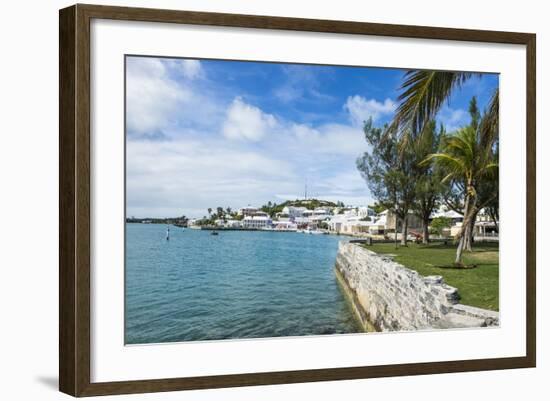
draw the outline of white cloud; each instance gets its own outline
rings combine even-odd
[[[455,131],[469,122],[469,114],[466,110],[460,109],[453,109],[445,105],[440,111],[437,117],[445,127],[447,132],[451,132]]]
[[[268,132],[276,127],[277,121],[273,115],[265,113],[257,107],[247,104],[240,97],[236,97],[228,108],[226,118],[222,130],[225,137],[229,139],[241,139],[255,141],[262,139]]]
[[[200,217],[206,214],[206,208],[219,206],[237,208],[247,204],[260,205],[273,198],[274,191],[293,191],[294,175],[293,166],[288,161],[238,147],[227,146],[227,140],[180,140],[167,142],[129,141],[127,145],[127,195],[128,215],[143,216],[164,216],[185,214],[191,217]]]
[[[126,88],[127,92],[127,126],[130,131],[140,134],[151,134],[163,129],[173,123],[173,116],[182,102],[190,99],[191,91],[181,87],[167,77],[166,67],[159,59],[149,58],[130,58],[127,62]]]
[[[190,60],[181,60],[181,67],[184,77],[191,79],[195,79],[203,76],[203,70],[200,61],[194,60],[188,59]]]
[[[190,98],[191,94],[188,90],[180,87],[166,77],[166,68],[160,60],[151,58],[140,58],[138,59],[129,59],[126,80],[127,102],[127,126],[130,131],[140,134],[149,134],[161,130],[170,125],[173,121],[172,115],[177,111],[178,104]]]
[[[317,127],[313,127],[303,124],[292,124],[290,130],[295,136],[295,147],[294,151],[302,157],[305,156],[303,150],[307,149],[307,153],[314,155],[320,154],[338,156],[348,155],[351,157],[356,157],[367,148],[361,129],[347,125],[339,124],[325,124]]]
[[[396,108],[395,102],[388,98],[383,102],[379,102],[374,99],[367,99],[358,95],[347,97],[347,100],[343,107],[349,113],[352,124],[356,126],[363,126],[363,123],[371,117],[375,121],[382,116],[393,113]]]
[[[224,117],[225,107],[222,100],[212,94],[203,81],[196,78],[204,77],[204,71],[199,61],[195,60],[169,60],[146,57],[129,57],[127,61],[127,112],[126,116],[128,132],[131,136],[143,136],[151,138],[166,136],[164,134],[176,131],[182,127],[194,127],[199,129],[219,127]]]

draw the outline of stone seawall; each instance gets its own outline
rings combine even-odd
[[[352,303],[352,308],[366,331],[388,331],[475,327],[498,326],[500,315],[496,312],[460,304],[457,289],[445,284],[441,276],[424,276],[395,262],[389,257],[377,254],[357,244],[340,242],[335,267],[336,275]]]

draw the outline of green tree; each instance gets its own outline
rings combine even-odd
[[[452,224],[452,220],[450,218],[441,216],[442,217],[437,217],[432,220],[431,225],[431,227],[432,231],[440,236],[444,235],[443,234],[443,230],[446,228],[450,228]]]
[[[422,240],[424,244],[429,243],[429,227],[430,217],[439,203],[440,196],[443,191],[444,186],[441,182],[442,178],[439,169],[432,163],[422,163],[430,155],[437,152],[441,136],[445,132],[442,127],[438,133],[436,129],[436,122],[433,120],[425,125],[421,133],[411,143],[412,153],[416,159],[416,162],[413,169],[413,174],[415,178],[415,197],[412,207],[414,211],[422,221],[423,233]]]
[[[417,161],[411,148],[398,152],[398,138],[394,135],[384,135],[388,127],[378,128],[373,125],[372,118],[369,118],[364,127],[365,138],[371,150],[364,153],[357,161],[357,167],[363,177],[366,181],[370,191],[380,205],[382,205],[396,216],[395,230],[397,235],[398,219],[401,223],[402,229],[401,245],[407,245],[408,219],[409,212],[412,208],[415,196],[415,178],[413,174]]]
[[[373,210],[376,214],[378,214],[382,212],[386,209],[384,206],[377,202],[376,201],[373,205],[369,205],[369,208]]]
[[[452,180],[464,183],[463,193],[464,205],[463,215],[464,217],[462,226],[458,236],[458,244],[455,263],[462,264],[462,251],[466,248],[466,243],[471,237],[471,231],[476,216],[480,209],[484,207],[498,196],[498,192],[487,196],[480,202],[480,192],[485,181],[498,179],[498,160],[496,156],[494,143],[487,140],[486,134],[481,129],[476,130],[470,125],[459,130],[455,133],[442,138],[441,152],[430,155],[425,162],[434,160],[446,175],[441,182]]]

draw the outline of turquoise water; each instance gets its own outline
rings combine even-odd
[[[126,296],[125,339],[127,344],[309,335],[359,332],[358,328],[335,277],[333,269],[339,238],[335,236],[294,233],[242,231],[222,231],[215,237],[206,231],[170,227],[170,240],[166,242],[166,226],[154,224],[126,224]]]

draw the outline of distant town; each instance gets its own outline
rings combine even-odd
[[[253,230],[290,232],[302,232],[312,234],[337,234],[364,237],[387,238],[396,235],[400,240],[401,220],[396,218],[393,212],[376,204],[368,206],[346,206],[341,202],[333,202],[315,199],[301,199],[280,204],[269,203],[260,207],[246,206],[236,210],[220,207],[206,209],[207,214],[201,218],[188,218],[184,216],[171,218],[127,218],[126,223],[159,224],[166,224],[193,229],[214,230]],[[463,220],[463,215],[442,205],[438,210],[434,211],[430,217],[429,232],[433,237],[455,237],[460,231]],[[498,237],[498,221],[494,221],[489,214],[482,210],[477,216],[475,224],[475,237]],[[408,239],[413,240],[422,236],[423,228],[422,220],[411,212],[407,219],[409,231]]]

